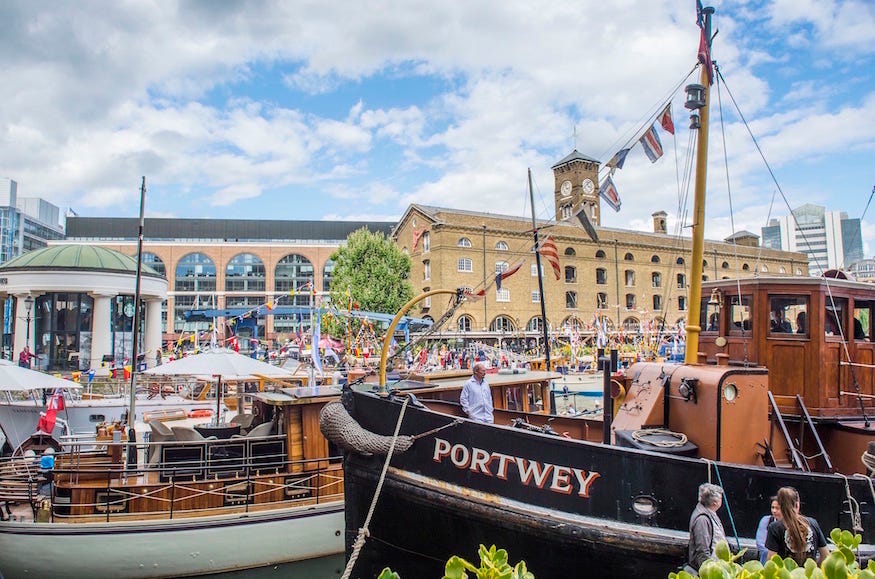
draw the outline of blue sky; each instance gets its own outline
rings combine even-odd
[[[527,216],[526,169],[533,168],[538,217],[552,217],[552,165],[575,147],[603,162],[690,76],[698,41],[693,0],[445,0],[364,0],[360,2],[245,1],[137,2],[74,1],[47,3],[14,0],[0,4],[0,66],[5,80],[0,109],[0,176],[17,180],[20,195],[42,197],[85,216],[136,216],[141,175],[147,178],[147,215],[177,217],[396,220],[411,202]],[[713,93],[707,238],[718,239],[743,229],[758,233],[769,217],[789,211],[731,105],[730,90],[754,133],[791,208],[811,202],[861,218],[875,183],[875,85],[872,74],[875,48],[875,2],[860,0],[716,0],[714,55],[727,82]],[[603,205],[603,225],[648,230],[653,211],[667,210],[671,226],[685,220],[678,192],[689,140],[682,93],[672,95],[676,137],[661,133],[666,155],[652,165],[637,146],[614,177],[624,206],[618,214]],[[869,208],[862,222],[866,256],[875,254],[875,208]]]

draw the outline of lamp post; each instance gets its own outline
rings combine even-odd
[[[25,346],[29,348],[30,342],[30,332],[31,314],[34,302],[34,298],[30,295],[24,298],[24,304],[26,312],[26,342]]]

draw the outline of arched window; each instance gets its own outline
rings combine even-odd
[[[166,267],[162,259],[154,253],[148,252],[142,252],[142,263],[150,267],[163,277],[166,277]],[[134,256],[135,260],[136,256]]]
[[[541,332],[543,328],[542,319],[540,316],[535,316],[529,320],[526,326],[526,331],[533,332]]]
[[[721,265],[721,268],[726,269],[730,268],[728,262],[724,261],[723,261]]]
[[[766,264],[762,264],[760,270],[760,271],[764,273],[768,273],[769,271],[768,267]]]
[[[470,239],[466,237],[463,237],[458,240],[457,245],[459,247],[468,248],[472,247],[472,244]]]
[[[576,251],[571,247],[567,247],[563,253],[567,256],[576,256]]]
[[[495,249],[499,251],[506,251],[508,250],[508,246],[506,242],[504,241],[498,241],[495,246]]]
[[[309,305],[309,295],[314,277],[314,268],[310,260],[299,254],[289,254],[279,260],[274,270],[274,291],[286,294],[292,291],[296,292],[290,301],[290,305],[305,306]]]
[[[660,260],[659,256],[654,254],[653,256],[652,254],[651,261],[653,263],[660,263],[661,260]]]
[[[634,257],[632,253],[626,253],[624,257],[624,260],[627,261],[633,261],[634,259]]]
[[[570,315],[563,320],[562,325],[563,329],[573,330],[578,332],[583,330],[584,326],[581,321],[578,317],[574,315]]]
[[[265,268],[260,258],[253,254],[249,253],[241,253],[231,259],[226,267],[225,280],[225,291],[232,292],[265,292]]]
[[[640,323],[638,319],[634,317],[627,317],[623,322],[623,328],[625,332],[633,333],[640,331]]]
[[[703,268],[705,268],[709,265],[708,264],[707,260],[703,260]]]
[[[514,324],[512,319],[506,316],[500,315],[493,320],[489,327],[489,331],[494,332],[514,332]]]
[[[458,318],[457,325],[458,331],[463,332],[470,332],[473,325],[473,321],[471,317],[467,315],[463,315]]]
[[[330,289],[330,285],[334,267],[335,263],[330,259],[326,261],[326,262],[323,268],[323,291],[327,293]]]
[[[784,266],[780,266],[779,269],[779,273],[784,274],[786,274],[786,269]]]
[[[189,253],[179,260],[176,267],[174,289],[178,292],[216,292],[216,268],[214,262],[209,257],[202,253]]]
[[[605,252],[602,250],[597,250],[596,254],[595,252],[595,257],[598,259],[604,259],[606,256]]]
[[[676,264],[679,265],[684,265],[685,263],[685,261],[683,257],[678,257],[676,261]]]
[[[745,271],[749,271],[750,269],[750,268],[749,264],[745,263],[742,266],[742,270]]]

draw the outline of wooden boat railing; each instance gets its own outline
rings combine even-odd
[[[343,500],[343,476],[339,457],[293,460],[288,459],[285,434],[250,439],[242,438],[196,441],[169,441],[161,443],[162,459],[155,464],[145,464],[145,459],[129,465],[112,457],[126,457],[128,447],[137,449],[143,457],[149,457],[149,443],[110,443],[108,447],[118,446],[119,450],[73,452],[60,454],[53,475],[55,483],[52,488],[50,521],[55,522],[108,522],[112,520],[135,520],[168,519],[268,510],[281,507],[312,505]],[[235,448],[239,453],[226,453]]]

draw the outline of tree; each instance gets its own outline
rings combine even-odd
[[[409,279],[412,261],[382,232],[373,233],[362,227],[348,236],[346,244],[332,254],[331,259],[334,263],[329,291],[332,304],[339,309],[346,309],[350,298],[360,310],[394,314],[408,301],[413,297],[413,289]]]

